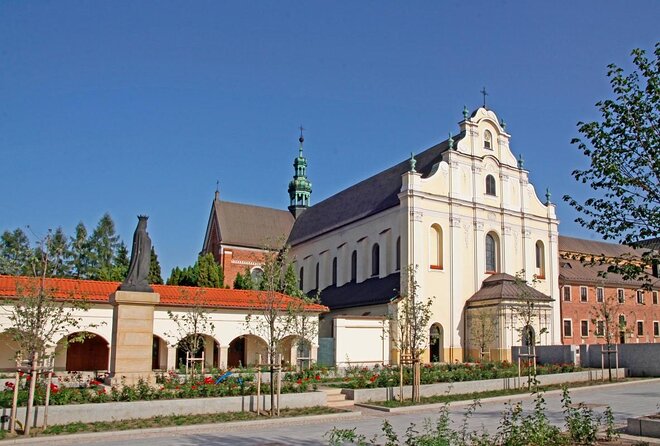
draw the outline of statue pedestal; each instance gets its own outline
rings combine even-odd
[[[125,291],[117,291],[110,296],[110,301],[113,306],[113,327],[110,363],[110,376],[108,380],[110,385],[134,385],[141,379],[149,384],[155,384],[155,376],[152,370],[153,326],[155,305],[160,301],[159,293]]]

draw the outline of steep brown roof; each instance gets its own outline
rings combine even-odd
[[[481,289],[467,300],[468,304],[480,301],[493,300],[520,300],[524,298],[540,302],[549,302],[554,300],[552,298],[526,284],[517,284],[515,277],[505,273],[499,273],[491,276],[483,281]]]
[[[559,252],[577,253],[590,255],[610,257],[633,256],[637,256],[641,255],[641,251],[637,250],[625,245],[577,238],[565,236],[559,236],[558,245]]]
[[[288,240],[289,244],[294,245],[353,222],[393,207],[399,204],[398,196],[402,183],[401,176],[410,169],[409,160],[405,160],[367,179],[344,190],[305,210],[296,220]],[[441,155],[449,148],[447,140],[416,155],[416,170],[425,177],[429,175],[437,163],[441,160]],[[465,135],[461,133],[453,138],[455,146]]]
[[[212,211],[218,225],[221,243],[254,248],[263,248],[267,246],[274,246],[279,242],[286,240],[294,223],[293,215],[288,211],[251,205],[218,200],[214,200]]]

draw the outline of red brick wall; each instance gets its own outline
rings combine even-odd
[[[562,344],[595,344],[604,343],[603,337],[595,335],[595,327],[592,320],[595,316],[595,308],[598,304],[597,299],[597,286],[592,285],[560,284]],[[628,333],[625,340],[626,343],[647,343],[660,342],[660,337],[654,336],[654,330],[653,321],[660,322],[660,304],[653,304],[653,291],[644,291],[644,304],[637,303],[637,289],[629,288],[622,288],[624,292],[625,302],[618,308],[618,312],[626,317]],[[614,285],[610,286],[605,285],[604,290],[604,299],[617,299],[617,291],[618,287]],[[572,321],[572,336],[568,337],[564,336],[564,322],[567,318]],[[588,321],[588,336],[582,336],[580,322],[584,320]],[[587,302],[581,302],[580,287],[585,286],[587,290]],[[571,287],[571,301],[564,301],[564,287]],[[638,337],[637,328],[637,321],[643,321],[643,335]]]
[[[263,253],[258,251],[242,249],[240,248],[226,248],[225,246],[223,256],[216,255],[216,258],[224,269],[224,280],[225,284],[232,288],[236,276],[239,272],[243,273],[247,268],[251,269],[259,264],[263,261]]]

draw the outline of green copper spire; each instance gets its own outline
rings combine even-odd
[[[306,208],[310,206],[310,198],[312,190],[312,185],[306,176],[307,161],[303,154],[303,145],[304,141],[303,130],[303,126],[300,127],[299,148],[299,152],[298,157],[294,159],[293,167],[295,172],[293,178],[289,184],[288,190],[290,198],[290,204],[288,208],[296,219]]]

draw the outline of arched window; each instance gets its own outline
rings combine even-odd
[[[351,257],[351,282],[356,282],[357,278],[357,251],[353,251]]]
[[[538,240],[535,246],[536,250],[535,251],[535,262],[536,274],[537,278],[544,279],[545,277],[545,254],[544,245],[542,241]]]
[[[492,150],[492,135],[490,131],[486,130],[484,133],[484,149],[491,150]]]
[[[320,263],[318,262],[316,263],[315,274],[315,289],[318,290],[319,290],[320,280]]]
[[[430,268],[439,270],[443,269],[443,236],[441,227],[437,224],[431,225],[430,244]]]
[[[401,239],[402,238],[398,237],[396,243],[396,258],[395,263],[396,267],[396,271],[399,271],[401,267]]]
[[[489,195],[495,196],[496,194],[496,187],[495,178],[491,175],[487,175],[485,180],[486,186],[486,194]]]
[[[299,286],[300,290],[304,290],[304,267],[301,267],[299,271]]]
[[[335,257],[333,258],[332,267],[332,285],[336,286],[337,284],[337,276],[338,264],[337,257]]]
[[[499,244],[497,236],[493,233],[488,233],[485,240],[486,268],[486,273],[494,273],[498,271],[499,267]]]
[[[378,276],[380,273],[380,253],[379,246],[377,243],[373,245],[372,250],[372,262],[371,275],[374,276]]]
[[[257,287],[261,282],[263,277],[263,269],[259,267],[255,267],[251,270],[250,274],[253,282]]]

